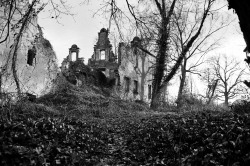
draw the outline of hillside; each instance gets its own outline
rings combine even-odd
[[[103,89],[93,86],[86,86],[83,88],[79,88],[69,83],[62,78],[58,80],[61,84],[55,86],[52,92],[41,97],[34,103],[26,101],[5,107],[1,107],[0,140],[0,165],[99,165],[97,166],[118,165],[122,166],[129,165],[250,165],[250,156],[249,152],[250,144],[249,135],[250,137],[249,119],[249,115],[239,115],[227,112],[212,110],[201,110],[195,111],[187,110],[184,112],[174,113],[153,111],[148,109],[147,105],[134,102],[124,101],[112,95],[108,89]]]

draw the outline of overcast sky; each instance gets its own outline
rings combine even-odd
[[[93,0],[87,5],[79,5],[80,0],[69,0],[73,7],[71,11],[76,14],[73,19],[71,16],[63,16],[59,20],[60,24],[54,19],[48,17],[48,13],[44,12],[39,15],[39,24],[43,29],[44,35],[51,43],[55,51],[60,65],[62,61],[68,54],[68,50],[72,44],[77,44],[80,49],[80,57],[84,57],[86,63],[93,53],[93,48],[95,44],[98,34],[101,28],[108,28],[108,21],[103,18],[103,16],[96,15],[94,18],[93,15],[100,7],[98,0]],[[242,52],[245,47],[245,43],[239,27],[237,15],[233,14],[232,10],[228,11],[226,6],[221,12],[224,13],[230,13],[231,17],[237,20],[227,28],[221,31],[218,35],[225,37],[221,42],[220,48],[210,53],[212,55],[225,54],[236,57],[239,61],[243,61],[245,57],[245,53]]]
[[[60,65],[64,57],[65,58],[68,54],[68,48],[73,44],[77,44],[80,49],[80,56],[85,58],[85,62],[93,53],[93,47],[96,41],[99,32],[101,28],[108,28],[108,21],[103,18],[103,16],[96,15],[93,18],[93,14],[101,7],[96,0],[92,0],[88,5],[79,5],[80,0],[71,0],[70,3],[73,7],[71,11],[76,14],[73,19],[71,16],[62,16],[59,20],[60,24],[54,19],[48,17],[48,13],[44,12],[39,15],[39,23],[43,30],[45,36],[52,44],[57,56]],[[222,40],[220,48],[214,51],[214,54],[223,53],[236,56],[244,59],[244,55],[243,51],[245,44],[239,28],[238,21],[236,21],[227,28],[221,31],[219,35],[223,35],[224,39]],[[232,15],[233,11],[228,11],[226,7],[222,12],[227,12],[237,19],[236,13]]]
[[[86,61],[86,59],[90,58],[93,52],[93,47],[95,43],[95,39],[97,38],[97,34],[101,28],[106,27],[105,20],[102,21],[99,16],[93,17],[93,13],[97,10],[97,6],[91,3],[88,5],[79,5],[79,0],[71,0],[70,3],[73,4],[72,12],[75,13],[74,17],[63,15],[58,19],[59,23],[55,19],[48,17],[48,12],[42,12],[39,16],[39,21],[38,19],[39,24],[43,29],[44,35],[51,43],[57,56],[60,65],[64,57],[65,58],[68,54],[68,50],[73,44],[77,44],[80,49],[80,57],[84,57]]]

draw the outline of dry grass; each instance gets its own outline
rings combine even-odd
[[[112,90],[107,88],[102,88],[91,85],[84,85],[80,87],[73,85],[66,81],[64,77],[58,77],[55,82],[53,90],[49,93],[44,95],[37,99],[36,103],[27,102],[17,103],[13,108],[9,108],[6,110],[11,110],[17,113],[19,112],[22,114],[28,114],[33,117],[52,116],[61,116],[67,118],[76,118],[88,120],[91,119],[108,119],[113,118],[133,120],[139,119],[151,116],[156,116],[175,115],[180,116],[186,114],[193,114],[203,111],[219,111],[223,110],[215,106],[209,106],[198,104],[188,105],[184,105],[184,107],[177,109],[174,104],[165,104],[161,106],[158,110],[154,111],[150,110],[148,105],[144,103],[140,103],[129,101],[125,101],[114,95],[112,95]]]

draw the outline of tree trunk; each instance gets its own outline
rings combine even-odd
[[[209,105],[211,102],[214,96],[215,88],[216,88],[215,86],[212,90],[212,92],[211,96],[208,96],[208,100],[207,104]]]
[[[154,76],[153,85],[153,99],[151,103],[151,108],[155,109],[156,107],[157,109],[157,98],[159,97],[154,97],[160,95],[157,93],[160,93],[173,77],[175,75],[187,53],[200,34],[209,11],[210,11],[211,6],[214,1],[209,1],[207,7],[204,12],[200,25],[196,33],[191,38],[184,47],[181,53],[173,67],[171,69],[168,75],[163,79],[164,69],[166,57],[167,45],[167,41],[166,41],[169,37],[169,30],[167,29],[167,25],[168,25],[170,20],[170,16],[172,15],[175,4],[176,1],[174,0],[171,5],[170,10],[168,13],[168,17],[166,17],[165,2],[163,3],[162,7],[164,7],[164,10],[160,8],[158,3],[157,5],[161,14],[162,24],[161,22],[161,27],[159,32],[160,36],[160,39],[158,40],[159,50],[156,59],[156,66]]]
[[[155,109],[157,109],[159,105],[160,97],[160,93],[156,93],[155,95],[152,95],[152,98],[150,108]]]
[[[214,1],[209,1],[206,9],[203,16],[198,30],[195,34],[195,35],[191,37],[191,38],[184,47],[181,53],[173,67],[171,68],[170,72],[165,78],[162,83],[161,87],[158,89],[161,89],[165,87],[174,76],[179,68],[181,64],[187,53],[192,46],[195,41],[199,36],[203,27],[205,21],[207,17],[209,10],[210,12],[211,5],[213,2]]]
[[[228,93],[224,93],[225,97],[225,106],[228,107],[229,103]]]
[[[16,85],[17,91],[19,98],[21,95],[21,90],[19,82],[19,78],[18,77],[16,67],[17,55],[18,43],[20,42],[17,42],[17,46],[15,46],[15,50],[13,54],[12,61],[12,71],[14,79]],[[20,40],[18,39],[17,39],[18,41]]]
[[[217,79],[215,83],[214,82],[212,86],[214,87],[211,87],[212,91],[212,93],[210,97],[208,93],[208,100],[207,104],[210,104],[214,96],[215,90],[217,86],[218,82],[218,81]]]
[[[2,74],[0,72],[0,95],[2,92]]]
[[[176,1],[177,0],[175,0],[172,2],[170,10],[167,17],[165,5],[165,0],[162,0],[162,5],[159,4],[157,0],[156,3],[156,4],[161,15],[161,25],[159,30],[159,34],[160,36],[157,42],[159,47],[159,50],[156,57],[156,64],[155,71],[153,77],[153,88],[151,105],[150,107],[154,109],[156,109],[160,98],[160,92],[162,81],[164,75],[165,67],[166,56],[167,48],[167,42],[169,38],[169,29],[167,28],[169,24],[170,20],[171,15],[172,16]]]
[[[225,89],[224,93],[225,99],[225,106],[228,107],[229,103],[228,105],[229,100],[228,102],[229,98],[228,88],[228,84],[226,83],[225,83]]]
[[[183,103],[183,89],[185,84],[186,76],[186,59],[184,59],[184,63],[181,70],[181,76],[179,89],[178,93],[177,102],[177,107],[181,107]]]

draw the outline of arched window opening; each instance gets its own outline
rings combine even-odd
[[[133,92],[134,94],[138,94],[138,81],[136,80],[134,80],[134,87]]]
[[[152,93],[152,89],[151,85],[148,85],[148,99],[151,99],[152,95],[151,97]]]

